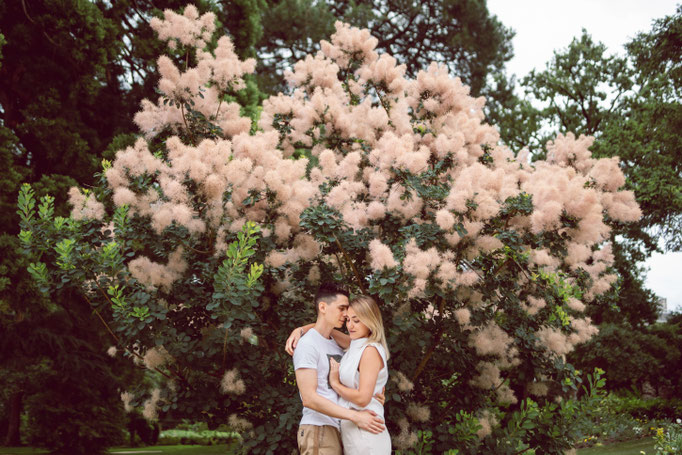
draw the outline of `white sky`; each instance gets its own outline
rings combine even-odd
[[[611,53],[624,53],[623,45],[639,32],[651,30],[652,20],[676,13],[677,0],[672,0],[509,0],[487,0],[488,9],[506,26],[516,31],[513,43],[515,56],[507,65],[509,73],[521,78],[534,68],[543,69],[552,56],[554,50],[565,49],[574,37],[580,36],[584,27],[591,34],[592,38],[605,44]],[[644,265],[649,268],[646,284],[659,296],[667,298],[669,310],[682,311],[682,253],[655,254]]]

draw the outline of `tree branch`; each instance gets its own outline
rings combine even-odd
[[[438,309],[441,323],[439,328],[429,348],[423,357],[416,369],[411,381],[414,383],[420,375],[424,370],[428,362],[435,351],[442,338],[444,328],[442,323],[444,316],[444,299],[441,297],[439,297],[439,302]]]
[[[115,340],[117,345],[120,345],[120,340],[113,332],[101,315],[94,306],[90,300],[84,292],[83,295],[85,299],[93,310],[97,315],[100,320],[110,334]],[[143,361],[143,357],[139,354],[135,352],[130,350],[126,347],[122,346],[125,351],[130,354],[135,356]],[[172,379],[171,376],[155,367],[153,370],[156,371],[168,379]],[[183,377],[179,378],[186,382]]]
[[[366,295],[367,293],[360,275],[357,269],[349,256],[343,247],[336,235],[334,236],[336,243],[345,259],[350,266],[357,280],[362,293]]]

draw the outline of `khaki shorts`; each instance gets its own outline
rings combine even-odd
[[[298,449],[301,455],[343,455],[343,449],[339,430],[332,426],[324,425],[326,426],[308,425],[299,425],[297,436]]]

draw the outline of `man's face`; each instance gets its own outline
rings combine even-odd
[[[349,305],[349,301],[348,297],[339,294],[335,298],[326,304],[325,320],[331,324],[336,328],[341,328],[345,322],[347,317],[347,312]]]

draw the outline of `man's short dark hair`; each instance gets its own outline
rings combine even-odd
[[[323,301],[335,300],[337,296],[342,295],[348,297],[350,296],[348,290],[339,285],[330,282],[326,282],[321,284],[315,296],[315,304],[317,308],[322,300]]]

